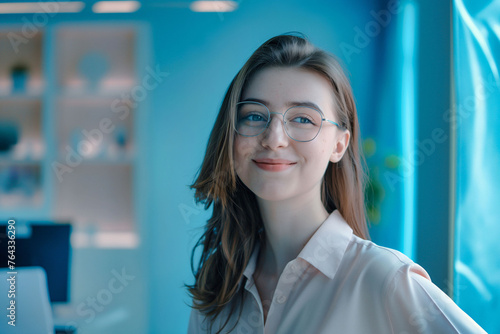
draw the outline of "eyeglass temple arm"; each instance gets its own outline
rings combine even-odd
[[[339,124],[333,121],[326,119],[322,119],[325,121],[327,121],[332,124],[338,126],[336,127],[341,128]]]

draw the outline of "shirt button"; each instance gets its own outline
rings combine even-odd
[[[278,297],[277,298],[277,302],[281,304],[285,302],[287,299],[287,297],[283,295],[282,295]]]

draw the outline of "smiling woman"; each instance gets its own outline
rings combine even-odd
[[[240,180],[259,198],[275,201],[289,199],[288,203],[294,207],[308,201],[321,203],[320,196],[323,176],[330,161],[334,164],[341,159],[348,145],[350,133],[348,129],[340,129],[327,122],[330,126],[322,126],[324,117],[338,119],[334,110],[335,102],[331,92],[333,88],[326,78],[312,71],[293,67],[283,68],[273,67],[259,70],[248,83],[242,97],[242,101],[272,101],[272,110],[281,110],[283,118],[278,114],[270,117],[258,109],[268,108],[246,102],[238,111],[236,130],[239,135],[235,137],[233,152],[236,172]],[[261,131],[246,136],[243,134],[256,128],[261,128]],[[280,171],[284,173],[266,173],[262,171]],[[255,120],[249,120],[249,117],[259,117]],[[242,121],[240,114],[245,116]],[[291,102],[296,100],[305,102]]]
[[[197,247],[202,247],[202,253],[195,274],[195,284],[188,287],[194,301],[188,333],[333,333],[397,333],[408,332],[457,333],[482,332],[481,328],[432,283],[425,270],[397,251],[377,246],[368,239],[364,198],[365,179],[364,161],[359,149],[360,137],[356,109],[349,82],[334,57],[310,44],[305,38],[293,35],[280,35],[267,41],[257,49],[233,80],[227,92],[209,140],[206,154],[199,174],[193,186],[197,201],[205,203],[207,209],[213,205],[213,214],[193,252],[193,260]]]

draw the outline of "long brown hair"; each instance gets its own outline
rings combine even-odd
[[[219,332],[227,325],[229,318],[236,308],[236,303],[232,303],[244,289],[239,285],[255,245],[260,240],[264,240],[263,224],[255,196],[237,177],[233,160],[234,126],[234,117],[236,108],[246,84],[256,72],[264,68],[275,67],[291,67],[302,68],[317,72],[324,76],[332,85],[337,116],[341,126],[350,132],[350,143],[342,159],[335,164],[330,162],[324,175],[322,189],[322,201],[328,213],[338,209],[358,237],[368,239],[364,194],[366,179],[364,159],[359,146],[360,136],[356,108],[350,84],[339,63],[332,55],[312,45],[306,38],[291,33],[271,38],[259,47],[252,55],[232,81],[226,93],[216,121],[209,138],[205,157],[196,180],[191,187],[196,190],[195,201],[204,203],[206,209],[213,205],[213,215],[208,221],[204,232],[193,249],[191,264],[196,279],[195,284],[186,286],[194,301],[193,307],[203,312],[212,323],[225,307],[231,304],[229,315]],[[197,247],[202,247],[202,254],[195,271],[193,261]]]

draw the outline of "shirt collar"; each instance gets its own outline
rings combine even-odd
[[[261,245],[260,246],[260,241],[257,241],[256,246],[255,244],[254,249],[248,263],[243,273],[243,275],[246,279],[245,289],[249,289],[251,287],[254,282],[253,279],[253,273],[255,272],[259,253]],[[245,280],[241,279],[238,284],[238,290],[240,289],[241,285]]]
[[[246,268],[245,269],[243,273],[243,274],[251,283],[253,280],[253,274],[255,271],[257,263],[259,253],[261,245],[260,246],[260,241],[257,241],[253,251]]]
[[[330,215],[317,230],[310,239],[298,256],[308,262],[329,278],[333,279],[339,267],[348,245],[352,237],[353,231],[337,209],[330,214]]]
[[[351,239],[353,232],[352,228],[347,223],[338,210],[334,210],[316,231],[301,251],[298,256],[312,265],[330,279],[333,279],[340,265],[341,260]],[[254,248],[253,252],[243,274],[247,279],[247,289],[253,282],[253,274],[256,268],[260,246],[259,241]]]

